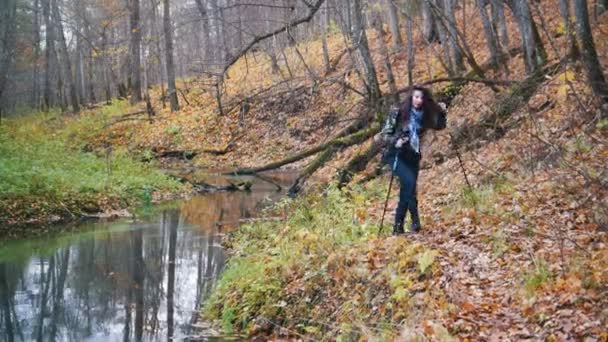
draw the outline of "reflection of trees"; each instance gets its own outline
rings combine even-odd
[[[175,261],[176,253],[177,231],[179,220],[179,211],[171,211],[168,213],[169,219],[168,221],[169,229],[168,274],[167,289],[167,319],[168,333],[167,331],[168,340],[172,339],[174,332],[174,303],[175,281]]]
[[[143,334],[144,310],[144,285],[145,280],[144,275],[145,266],[143,256],[143,234],[142,230],[138,229],[133,232],[132,237],[133,263],[133,283],[131,290],[135,292],[135,335],[136,341],[141,341]]]
[[[137,223],[116,225],[122,230],[99,229],[93,234],[73,235],[69,247],[48,248],[46,254],[18,263],[0,263],[0,341],[35,340],[41,341],[68,340],[78,341],[95,336],[107,336],[107,340],[123,340],[159,339],[158,332],[167,328],[168,338],[180,336],[179,328],[184,333],[189,322],[207,296],[224,262],[223,250],[218,245],[215,223],[218,219],[228,221],[246,215],[255,210],[253,203],[264,198],[264,194],[230,194],[222,193],[198,199],[186,205],[192,215],[202,218],[209,217],[209,235],[182,225],[187,220],[178,209],[164,213],[158,223],[151,224]],[[51,246],[52,241],[40,242]]]
[[[64,296],[64,290],[69,264],[70,249],[69,247],[59,252],[61,259],[57,264],[59,273],[53,272],[51,278],[54,283],[53,290],[53,297],[52,318],[50,326],[51,330],[50,335],[52,341],[56,340],[57,329],[59,316],[62,310],[62,304]]]
[[[0,263],[0,295],[2,296],[1,301],[2,310],[1,310],[3,318],[5,335],[8,342],[14,341],[14,335],[12,317],[12,311],[10,302],[10,298],[12,298],[12,291],[9,290],[9,286],[7,278],[8,277],[8,273],[6,269],[6,265]]]
[[[266,205],[270,203],[268,199],[276,199],[282,195],[276,192],[254,192],[250,193],[242,192],[232,193],[222,192],[219,192],[196,197],[184,203],[181,207],[181,212],[184,217],[189,223],[200,226],[207,234],[212,234],[215,228],[215,224],[220,221],[223,223],[223,229],[230,229],[236,227],[240,219],[251,217]],[[223,218],[219,219],[223,210]]]

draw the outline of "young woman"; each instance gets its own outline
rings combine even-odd
[[[440,130],[446,128],[446,105],[442,103],[437,104],[432,98],[430,91],[422,87],[414,87],[408,95],[405,101],[399,109],[391,110],[379,137],[388,145],[382,160],[390,166],[392,171],[400,179],[400,187],[399,202],[396,210],[393,231],[393,235],[404,234],[404,221],[408,210],[411,216],[412,225],[410,231],[415,233],[421,229],[420,220],[417,207],[416,187],[421,157],[421,146],[422,137],[427,129]]]

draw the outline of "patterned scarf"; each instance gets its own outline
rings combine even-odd
[[[412,106],[410,110],[410,116],[408,125],[410,145],[415,152],[419,154],[420,152],[420,143],[419,138],[418,131],[421,126],[422,118],[423,113],[422,110],[417,110]]]

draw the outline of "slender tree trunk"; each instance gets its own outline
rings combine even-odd
[[[398,97],[396,84],[390,61],[390,58],[387,46],[385,40],[386,36],[380,16],[378,15],[373,22],[373,26],[378,35],[377,42],[378,49],[381,55],[383,60],[383,64],[386,74],[387,82],[389,87],[389,91],[392,95],[392,100],[393,104],[397,104],[399,99]]]
[[[109,54],[107,50],[107,27],[102,28],[102,40],[101,49],[103,62],[102,68],[102,72],[104,81],[105,91],[106,104],[111,104],[112,93],[111,90],[111,64],[109,58]]]
[[[490,22],[490,20],[485,7],[487,1],[483,0],[477,0],[477,6],[481,17],[487,44],[488,48],[490,52],[490,62],[493,68],[498,68],[498,52],[496,35],[494,34],[494,30]]]
[[[437,30],[435,19],[432,12],[430,5],[427,0],[421,0],[421,11],[423,23],[423,36],[427,43],[431,43],[438,39]]]
[[[164,12],[163,23],[165,37],[166,59],[166,66],[168,81],[168,87],[170,103],[171,107],[171,111],[174,112],[179,110],[179,106],[176,89],[175,80],[175,74],[173,58],[173,53],[172,28],[170,14],[170,5],[169,0],[163,0],[163,8]]]
[[[33,80],[32,87],[32,96],[31,103],[32,107],[39,109],[39,74],[38,64],[40,56],[40,23],[39,18],[40,4],[40,0],[34,0],[33,16],[34,44],[33,70],[32,79]],[[0,97],[1,99],[1,92]]]
[[[528,74],[535,72],[543,62],[542,51],[538,46],[543,44],[537,41],[538,33],[534,24],[530,10],[526,0],[511,0],[509,3],[518,24],[522,40],[522,48],[524,52],[526,71]]]
[[[67,46],[66,40],[58,4],[57,3],[58,0],[53,0],[53,14],[58,32],[60,47],[63,56],[65,69],[66,69],[66,79],[69,90],[69,95],[71,104],[74,112],[77,113],[80,111],[80,107],[78,99],[77,92],[76,83],[74,82],[73,69]]]
[[[330,10],[328,1],[326,1],[324,5],[324,11],[322,21],[322,34],[321,32],[322,44],[323,56],[325,71],[327,73],[331,72],[331,65],[328,48],[327,37],[329,28],[330,20]]]
[[[443,57],[445,61],[445,65],[448,69],[446,71],[450,77],[456,76],[455,68],[453,64],[453,60],[451,54],[449,33],[447,31],[446,27],[441,22],[443,19],[437,16],[436,11],[442,10],[444,5],[442,0],[423,0],[431,8],[432,14],[435,18],[437,32],[443,53]],[[429,4],[433,1],[435,7],[433,8],[433,4]]]
[[[444,0],[444,9],[446,17],[448,22],[447,29],[449,32],[449,46],[453,59],[455,71],[459,73],[465,70],[462,54],[459,46],[457,42],[458,37],[455,14],[454,9],[455,4],[454,0]]]
[[[413,86],[413,70],[415,62],[414,46],[413,29],[413,21],[411,16],[406,16],[406,35],[407,43],[406,47],[407,55],[407,64],[408,82],[408,86]]]
[[[387,7],[388,14],[389,20],[389,26],[391,33],[392,48],[395,50],[400,50],[403,46],[403,40],[400,31],[399,22],[398,9],[393,0],[385,0]]]
[[[608,0],[597,0],[597,2],[596,11],[598,16],[603,14],[607,9],[608,11]]]
[[[130,90],[131,94],[131,103],[136,103],[142,101],[141,88],[141,55],[140,57],[141,41],[140,14],[140,5],[139,0],[128,0],[130,9],[130,65],[129,71],[131,74]]]
[[[161,93],[161,99],[163,108],[165,108],[165,99],[166,97],[164,85],[165,85],[164,74],[164,65],[162,53],[161,42],[161,37],[159,29],[157,23],[157,5],[155,0],[150,0],[151,5],[152,9],[151,16],[152,14],[152,29],[154,33],[155,37],[155,52],[157,60],[158,71],[160,83]],[[206,22],[205,17],[202,21]],[[197,4],[200,0],[197,0]]]
[[[500,36],[500,40],[497,39],[502,45],[501,51],[508,54],[509,48],[509,40],[504,11],[504,4],[502,0],[491,0],[492,17],[495,36]],[[498,29],[494,28],[498,25]]]
[[[214,40],[213,45],[214,62],[218,64],[224,64],[223,55],[223,49],[221,48],[222,44],[221,29],[220,17],[219,13],[218,2],[217,0],[209,0],[211,12],[211,16],[213,20]]]
[[[5,0],[6,2],[0,6],[0,17],[4,23],[0,24],[4,26],[2,29],[3,36],[0,36],[1,41],[0,52],[0,99],[1,101],[8,79],[8,74],[13,57],[14,52],[15,22],[17,4],[15,0]]]
[[[45,72],[43,102],[43,110],[48,111],[53,104],[53,100],[52,96],[51,87],[55,65],[53,60],[54,50],[54,44],[55,40],[54,35],[54,29],[51,18],[50,5],[50,0],[42,0],[43,15],[45,24]]]
[[[576,19],[576,27],[581,50],[582,58],[584,66],[587,72],[587,77],[592,88],[595,94],[599,97],[606,103],[608,103],[608,85],[604,77],[595,46],[589,21],[588,9],[586,0],[574,0],[574,11]]]
[[[576,41],[573,28],[572,29],[571,21],[570,8],[570,4],[569,0],[559,0],[559,6],[560,14],[564,23],[564,26],[566,30],[566,34],[568,39],[568,54],[573,60],[577,58],[579,51]]]
[[[353,0],[353,10],[352,23],[351,38],[355,46],[358,46],[358,50],[363,60],[364,67],[366,72],[367,84],[370,106],[377,111],[379,108],[379,102],[381,94],[373,61],[364,27],[362,8],[361,0]]]

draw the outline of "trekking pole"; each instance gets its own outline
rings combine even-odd
[[[380,227],[379,230],[379,234],[382,233],[385,214],[391,190],[394,177],[394,173],[396,169],[397,165],[397,155],[395,155],[395,160],[394,160],[391,172],[391,176],[389,184],[389,186],[383,210]]]
[[[456,141],[453,136],[451,132],[448,132],[450,137],[451,143],[454,148],[462,171],[465,179],[465,181],[470,190],[472,189],[471,183],[469,181],[464,164],[462,160],[461,154],[460,154],[458,146],[456,146]]]

